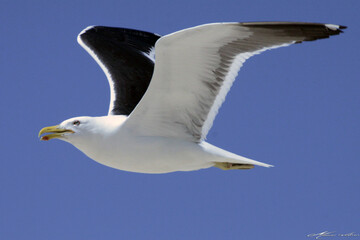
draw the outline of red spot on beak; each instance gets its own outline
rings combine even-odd
[[[48,141],[50,139],[46,136],[43,136],[41,139],[41,140]]]

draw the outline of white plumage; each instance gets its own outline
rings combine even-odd
[[[118,113],[124,102],[117,101],[121,94],[119,85],[121,81],[113,60],[112,47],[100,47],[88,31],[92,29],[96,34],[95,27],[85,29],[78,37],[79,42],[99,64],[108,78],[111,90],[111,98],[108,117],[79,117],[67,120],[55,127],[45,128],[39,133],[56,132],[41,138],[47,140],[55,137],[69,142],[96,161],[105,165],[122,170],[147,173],[163,173],[177,171],[190,171],[214,166],[224,169],[248,169],[256,165],[267,167],[272,166],[231,153],[205,142],[206,137],[220,108],[238,73],[244,62],[250,57],[263,51],[301,42],[314,40],[339,34],[343,26],[326,24],[271,22],[261,23],[219,23],[203,25],[169,34],[156,40],[155,51],[155,69],[149,86],[144,95],[129,116]],[[153,58],[153,47],[149,46],[146,50],[141,50],[142,56],[151,62]],[[136,41],[129,40],[131,46],[137,48]],[[114,35],[106,32],[107,37]],[[105,50],[110,52],[102,54]],[[132,74],[131,70],[126,74]]]

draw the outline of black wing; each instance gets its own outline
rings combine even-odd
[[[109,110],[108,115],[129,115],[139,102],[147,89],[153,73],[154,65],[153,55],[155,42],[161,37],[159,35],[147,32],[129,29],[98,26],[93,26],[87,28],[80,33],[78,37],[78,42],[98,63],[105,73],[108,79],[110,87],[111,95]]]

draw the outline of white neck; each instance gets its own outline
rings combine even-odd
[[[120,131],[121,127],[128,117],[124,115],[108,115],[110,116],[96,117],[91,118],[91,123],[83,134],[79,135],[79,137],[69,138],[68,142],[73,145],[89,157],[96,160],[99,155],[105,156],[109,149],[105,142],[113,141],[110,139],[114,138],[114,141],[118,134],[116,134]]]

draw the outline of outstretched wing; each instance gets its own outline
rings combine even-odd
[[[96,61],[100,66],[106,75],[110,86],[110,103],[108,115],[129,115],[140,101],[148,87],[153,73],[154,65],[154,47],[155,43],[161,36],[152,33],[135,30],[120,28],[97,26],[92,26],[83,30],[78,36],[78,42]]]
[[[162,37],[156,44],[156,54],[155,71],[148,90],[125,124],[129,128],[141,136],[159,136],[179,138],[197,142],[204,140],[213,123],[215,117],[240,68],[248,58],[263,51],[305,41],[311,41],[342,33],[343,26],[328,24],[280,22],[258,22],[256,23],[219,23],[202,25],[173,33]]]

